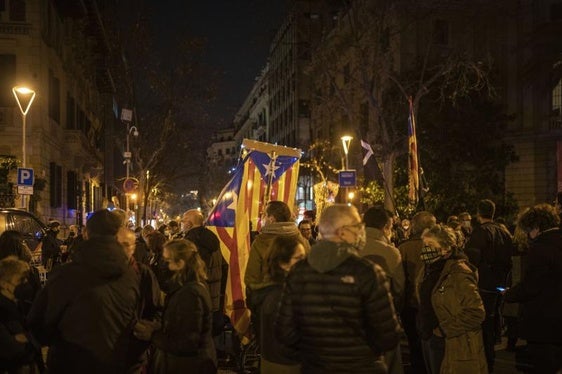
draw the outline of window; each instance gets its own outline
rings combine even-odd
[[[26,20],[26,5],[24,0],[10,0],[9,3],[9,19],[10,21],[21,22],[25,22]]]
[[[443,20],[435,20],[433,23],[433,42],[438,45],[443,45],[445,46],[449,44],[449,25],[447,21]]]
[[[53,208],[57,208],[61,207],[62,203],[62,167],[51,161],[50,166],[50,184],[49,182],[50,190],[50,206]]]
[[[17,105],[12,93],[11,89],[16,83],[15,79],[16,73],[16,55],[0,55],[0,87],[3,87],[5,89],[0,90],[0,107],[12,107]]]
[[[77,174],[73,171],[68,171],[67,174],[67,209],[77,209],[77,201],[78,195]]]
[[[76,129],[76,109],[75,102],[74,98],[69,94],[71,93],[67,93],[66,106],[66,128],[69,129]]]
[[[60,123],[60,83],[59,79],[55,77],[52,70],[49,70],[49,117],[58,123]]]

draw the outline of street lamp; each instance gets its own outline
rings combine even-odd
[[[130,171],[130,165],[132,153],[130,151],[130,137],[131,133],[134,137],[138,137],[139,135],[138,129],[134,126],[130,126],[130,122],[127,122],[126,148],[126,151],[124,152],[124,156],[126,167],[126,181],[129,181]],[[126,202],[126,211],[128,214],[130,210],[129,205],[129,192],[125,192]]]
[[[27,87],[19,86],[12,87],[12,91],[22,115],[22,167],[25,168],[26,166],[26,117],[29,110],[34,100],[36,94],[35,91]],[[25,196],[26,195],[22,195],[22,208],[26,209]]]
[[[345,170],[349,170],[348,157],[350,142],[354,138],[348,135],[344,135],[346,136],[342,136],[341,139],[345,156]]]

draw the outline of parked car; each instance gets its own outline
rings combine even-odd
[[[39,219],[32,214],[23,210],[12,208],[0,208],[0,234],[7,230],[15,230],[23,234],[26,242],[31,251],[34,252],[45,233],[46,233],[47,229],[46,225],[42,223]]]

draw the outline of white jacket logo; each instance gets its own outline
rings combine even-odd
[[[350,275],[346,275],[346,276],[341,277],[341,281],[344,283],[350,284],[354,284],[355,283],[355,279],[354,276]]]

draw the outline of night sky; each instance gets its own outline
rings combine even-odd
[[[158,0],[151,4],[154,25],[157,37],[163,41],[171,40],[175,33],[187,33],[191,35],[205,37],[208,41],[204,60],[218,72],[220,77],[217,103],[210,110],[212,119],[217,129],[228,127],[252,87],[255,78],[266,64],[269,47],[276,30],[280,25],[285,15],[286,0],[207,0],[203,1],[187,0]]]

